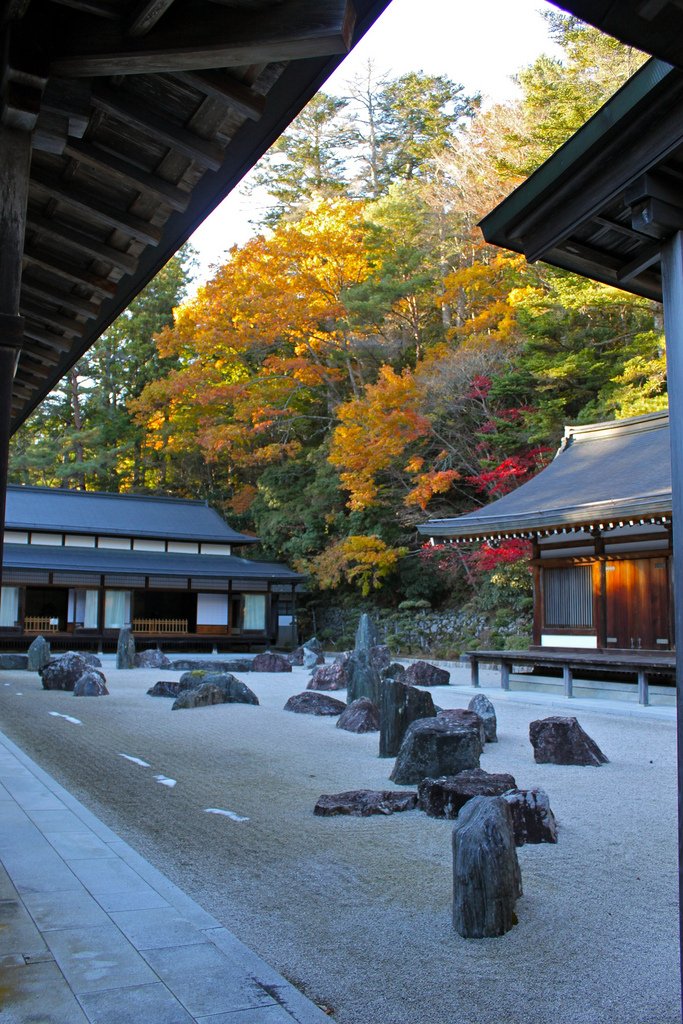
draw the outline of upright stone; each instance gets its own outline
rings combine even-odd
[[[456,724],[478,729],[480,734],[482,750],[483,751],[486,741],[484,722],[477,713],[468,709],[446,709],[438,712],[437,718]]]
[[[379,674],[373,663],[372,656],[370,648],[357,648],[350,656],[346,664],[347,690],[347,703],[351,703],[361,697],[368,697],[375,705],[380,706],[380,692],[381,682]]]
[[[436,717],[436,711],[430,693],[405,684],[399,680],[388,678],[381,680],[380,697],[380,723],[379,758],[395,757],[398,753],[406,732],[410,724],[419,719]]]
[[[355,641],[355,650],[369,649],[380,645],[380,639],[378,630],[376,625],[367,613],[362,613],[360,619]]]
[[[548,795],[544,790],[536,788],[529,790],[519,790],[515,788],[505,793],[504,798],[510,807],[512,818],[516,845],[548,843],[554,844],[558,842],[556,821],[550,807]]]
[[[40,671],[49,664],[51,657],[51,652],[49,643],[41,636],[37,636],[28,648],[28,661],[27,666],[30,671]]]
[[[130,626],[124,626],[119,633],[117,648],[116,665],[117,669],[131,669],[135,667],[135,640]]]
[[[470,701],[468,705],[468,710],[473,711],[479,715],[483,721],[484,725],[486,742],[497,742],[497,719],[495,709],[493,704],[485,695],[480,693],[474,696]]]
[[[516,922],[514,911],[516,901],[522,894],[522,878],[516,851],[511,812],[506,800],[500,796],[478,796],[468,801],[459,813],[453,832],[453,923],[457,932],[465,938],[495,937],[505,934]]]

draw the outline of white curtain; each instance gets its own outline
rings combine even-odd
[[[265,630],[266,595],[262,594],[244,594],[244,615],[243,626],[244,630]]]
[[[0,601],[0,627],[14,627],[18,618],[19,588],[15,587],[2,587]]]
[[[86,590],[85,593],[84,628],[89,629],[96,629],[98,626],[98,599],[99,595],[97,590]]]
[[[105,591],[105,628],[121,628],[130,621],[130,592],[118,591]]]

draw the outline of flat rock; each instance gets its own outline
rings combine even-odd
[[[337,720],[336,727],[352,732],[359,733],[374,732],[380,730],[380,710],[368,697],[361,697],[348,705]]]
[[[338,716],[345,710],[347,705],[343,702],[325,694],[307,690],[300,694],[290,697],[284,706],[284,710],[300,714],[310,714],[320,716]]]
[[[410,664],[406,670],[406,677],[404,681],[409,684],[426,687],[450,685],[450,673],[427,662],[419,660]]]
[[[468,709],[477,713],[482,719],[484,724],[485,736],[486,742],[497,742],[497,719],[495,709],[493,703],[483,694],[476,694],[470,701],[468,705]]]
[[[329,665],[322,666],[314,673],[309,682],[307,688],[310,690],[328,690],[333,691],[346,689],[347,685],[346,663],[336,661]]]
[[[379,674],[372,661],[372,653],[370,648],[359,648],[350,654],[345,666],[347,683],[347,701],[351,703],[364,695],[379,707],[381,682]]]
[[[608,762],[608,758],[602,752],[598,746],[582,728],[575,717],[552,716],[544,719],[531,722],[529,728],[529,737],[534,750],[534,758],[537,763],[549,763],[563,765],[598,766]]]
[[[265,652],[256,656],[252,662],[252,671],[257,672],[279,673],[292,672],[292,664],[285,656],[278,654],[269,652]]]
[[[27,662],[27,669],[33,671],[39,671],[47,665],[51,659],[51,651],[49,642],[43,636],[37,636],[32,642],[28,649]]]
[[[517,900],[522,894],[522,878],[516,851],[510,807],[502,796],[476,796],[464,805],[453,828],[453,922],[455,930],[465,938],[495,937],[505,934],[516,922],[514,908]]]
[[[178,682],[161,680],[154,684],[154,686],[147,690],[147,694],[154,697],[162,697],[177,698],[179,690],[179,686]]]
[[[74,696],[95,696],[110,695],[106,685],[106,680],[103,674],[95,669],[91,669],[85,673],[76,681],[73,691]]]
[[[42,670],[41,675],[43,688],[47,690],[60,690],[73,691],[76,682],[93,667],[84,655],[79,652],[68,651],[58,658],[53,658],[47,666]]]
[[[117,669],[131,669],[135,667],[135,658],[136,652],[134,636],[130,627],[125,626],[120,630],[117,645],[116,665]]]
[[[438,778],[448,775],[456,775],[465,769],[478,768],[482,747],[479,731],[437,718],[427,718],[413,722],[408,728],[400,748],[390,779],[398,785],[408,785],[418,783],[427,778]]]
[[[24,670],[28,668],[28,654],[0,654],[0,670]]]
[[[380,638],[378,629],[376,624],[367,613],[362,613],[360,618],[355,640],[355,650],[369,649],[380,645]]]
[[[314,814],[322,816],[342,815],[365,816],[376,814],[388,815],[400,811],[413,810],[417,802],[417,794],[413,792],[358,790],[330,795],[322,795],[314,807]]]
[[[207,684],[220,687],[225,693],[227,703],[241,703],[259,705],[258,698],[249,687],[230,673],[211,673],[201,671],[183,673],[177,685],[177,691],[179,695],[189,690],[196,690]]]
[[[379,757],[383,758],[396,757],[398,753],[409,725],[416,720],[435,717],[435,710],[431,694],[403,683],[404,672],[400,679],[382,678],[380,686],[380,722]]]
[[[437,717],[442,720],[472,728],[478,730],[481,738],[482,751],[486,742],[484,722],[477,713],[468,709],[445,709],[438,712]]]
[[[196,689],[192,689],[186,690],[180,693],[172,706],[172,710],[189,709],[227,703],[227,697],[225,692],[222,688],[209,683],[204,683]]]
[[[454,820],[465,803],[476,796],[495,796],[502,795],[516,786],[514,776],[505,773],[490,774],[481,769],[472,769],[461,772],[457,775],[433,779],[428,777],[418,784],[418,805],[428,816]]]
[[[247,659],[239,660],[200,659],[188,658],[173,660],[168,667],[175,671],[185,671],[202,670],[214,672],[244,672],[251,671],[252,661]]]
[[[544,790],[535,788],[530,790],[513,789],[503,795],[510,808],[511,812],[516,845],[548,843],[554,844],[558,842],[556,820],[550,807],[548,795]]]
[[[171,664],[171,660],[158,649],[149,649],[136,654],[134,659],[135,667],[146,668],[170,668]]]

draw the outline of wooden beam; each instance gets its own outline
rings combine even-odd
[[[156,175],[139,168],[135,165],[88,142],[79,140],[68,142],[64,148],[64,155],[102,171],[115,180],[138,191],[143,192],[166,204],[175,210],[182,212],[187,208],[191,195]]]
[[[20,311],[25,317],[34,319],[63,331],[73,336],[79,337],[83,334],[86,328],[85,324],[75,320],[63,316],[42,306],[36,306],[26,300],[22,299],[20,303]],[[25,328],[25,333],[29,332]]]
[[[264,112],[266,104],[266,97],[255,92],[242,83],[221,71],[206,71],[202,72],[178,72],[173,76],[180,81],[195,88],[204,94],[232,108],[244,116],[254,120],[259,120]]]
[[[22,350],[37,359],[52,366],[56,366],[60,361],[60,357],[54,354],[54,352],[47,349],[42,346],[38,347],[25,339],[23,343]]]
[[[640,205],[633,208],[632,219],[632,226],[637,230],[656,238],[663,239],[669,237],[672,233],[683,229],[683,208],[671,204],[657,198],[650,198]]]
[[[137,268],[137,258],[116,249],[60,222],[29,212],[27,218],[27,227],[57,242],[71,247],[126,273],[134,273]]]
[[[355,23],[355,13],[351,0],[287,0],[276,8],[229,10],[221,10],[219,4],[212,13],[206,5],[169,12],[161,27],[139,43],[127,39],[116,27],[104,26],[95,39],[92,32],[84,31],[71,42],[65,52],[51,66],[51,74],[70,77],[95,77],[187,71],[312,58],[346,53],[350,49]]]
[[[140,38],[149,32],[172,5],[173,0],[143,0],[133,15],[128,25],[127,35],[134,38]]]
[[[24,335],[38,342],[42,345],[48,346],[51,350],[63,353],[70,351],[72,340],[61,335],[56,335],[34,324],[31,319],[26,319],[24,327]]]
[[[69,136],[76,138],[82,138],[88,126],[90,117],[90,84],[79,80],[50,78],[41,99],[41,113],[45,112],[66,117],[69,123],[68,132]]]
[[[28,279],[25,275],[22,280],[22,294],[41,300],[45,299],[51,303],[72,311],[89,319],[96,318],[100,312],[100,305],[69,293],[63,292],[37,281]]]
[[[38,168],[33,168],[29,187],[38,190],[52,199],[97,220],[115,230],[119,230],[142,242],[154,245],[158,245],[164,235],[162,229],[153,226],[139,217],[117,209],[104,201],[86,195],[77,187],[71,186],[55,178]]]
[[[150,107],[141,105],[131,98],[102,87],[93,92],[92,102],[95,108],[127,125],[143,132],[153,139],[184,155],[211,170],[219,170],[225,155],[221,147],[169,122]]]
[[[617,273],[617,281],[621,284],[625,284],[655,264],[660,262],[661,256],[661,243],[655,243],[655,244],[644,246],[639,254],[632,260],[623,266]]]
[[[37,266],[71,283],[88,287],[94,294],[98,294],[103,298],[113,297],[117,290],[117,285],[86,270],[61,260],[56,257],[36,249],[30,245],[24,245],[23,259],[28,265]]]
[[[53,0],[53,2],[94,16],[112,21],[118,21],[120,17],[120,9],[118,5],[110,0]]]
[[[619,222],[603,216],[596,216],[592,218],[592,222],[609,229],[622,234],[627,237],[635,241],[642,242],[649,238],[641,232],[635,230],[629,225],[623,224]]]

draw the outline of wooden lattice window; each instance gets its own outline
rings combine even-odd
[[[558,568],[544,568],[543,573],[544,621],[545,627],[572,628],[593,628],[593,606],[592,567],[587,565]]]

